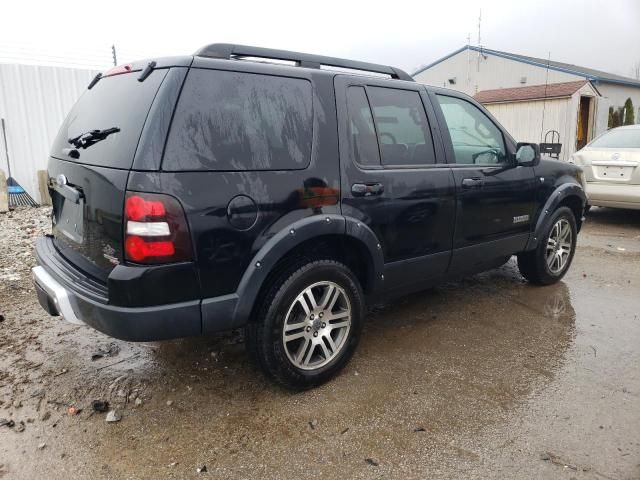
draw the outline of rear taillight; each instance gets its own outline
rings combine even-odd
[[[124,214],[125,220],[125,259],[132,262],[144,264],[154,264],[193,260],[192,246],[184,212],[178,201],[169,195],[132,192],[127,192],[125,202]]]

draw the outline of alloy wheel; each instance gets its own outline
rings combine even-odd
[[[556,275],[562,272],[567,265],[573,248],[573,236],[571,226],[567,219],[561,217],[553,226],[550,232],[547,242],[546,255],[546,259],[549,270],[552,274]]]
[[[351,325],[351,319],[352,311],[349,299],[343,288],[331,281],[321,281],[313,284],[300,292],[289,307],[284,321],[282,335],[286,355],[295,367],[305,370],[314,370],[326,365],[342,351],[346,343]]]

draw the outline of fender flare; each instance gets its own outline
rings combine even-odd
[[[381,287],[383,282],[384,260],[382,250],[376,236],[368,226],[358,220],[340,215],[330,214],[320,214],[311,216],[297,221],[281,230],[267,241],[254,256],[239,283],[236,293],[238,299],[233,315],[233,328],[239,327],[247,323],[259,293],[267,277],[277,263],[281,259],[294,248],[306,241],[324,235],[342,235],[353,238],[361,242],[366,248],[372,261],[373,288],[374,292]]]
[[[542,208],[534,229],[524,250],[532,250],[536,248],[539,240],[542,236],[547,226],[549,219],[560,203],[568,197],[573,196],[577,197],[581,200],[584,210],[587,200],[585,192],[581,185],[574,183],[565,183],[556,188],[549,197]]]

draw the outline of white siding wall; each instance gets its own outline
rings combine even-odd
[[[414,77],[416,81],[426,84],[458,90],[472,96],[479,91],[493,89],[545,84],[547,77],[547,70],[543,68],[491,55],[481,57],[478,65],[478,52],[465,50],[457,54],[419,74]],[[556,83],[580,80],[585,77],[549,70],[548,75],[548,83]],[[448,79],[456,76],[456,85],[449,85]],[[524,75],[528,78],[525,84],[519,82]]]
[[[484,105],[508,131],[516,141],[523,142],[541,143],[545,133],[549,130],[557,130],[560,134],[560,141],[563,145],[560,159],[567,160],[572,151],[575,144],[575,129],[577,112],[572,107],[572,98],[565,98],[542,101],[530,101],[490,104]]]
[[[577,129],[577,119],[580,97],[585,96],[595,97],[596,93],[590,85],[586,84],[570,97],[568,98],[488,104],[485,106],[518,142],[524,142],[542,143],[544,139],[544,134],[550,130],[558,131],[562,147],[560,159],[566,161],[575,152]],[[592,130],[589,131],[589,139],[599,132],[595,133],[595,117],[591,122]],[[594,116],[595,105],[592,100],[592,108],[591,115]]]
[[[635,112],[635,123],[640,123],[639,113],[640,103],[640,88],[622,85],[598,83],[596,86],[603,97],[608,98],[610,106],[613,106],[614,108],[623,107],[627,98],[631,98]]]
[[[478,59],[478,52],[465,50],[414,76],[415,80],[425,84],[454,89],[472,96],[479,91],[494,89],[546,84],[547,79],[547,72],[545,68],[516,61],[492,55]],[[640,123],[640,87],[606,83],[598,83],[596,86],[603,97],[609,99],[609,104],[615,108],[623,106],[627,98],[631,98],[633,103],[636,116],[636,123]],[[581,80],[586,77],[566,73],[548,70],[548,82],[553,83]],[[456,77],[456,85],[450,85],[447,79]],[[521,84],[520,80],[523,76],[527,77],[526,84]]]
[[[40,201],[38,193],[37,170],[46,169],[50,146],[58,131],[59,127],[70,109],[98,71],[43,66],[0,64],[0,117],[5,119],[8,146],[12,175],[36,201]],[[4,144],[0,132],[0,169],[7,173],[7,167]]]

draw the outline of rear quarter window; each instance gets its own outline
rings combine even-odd
[[[189,73],[179,100],[169,134],[163,162],[163,170],[174,171],[199,171],[285,170],[306,168],[310,162],[313,127],[312,100],[312,87],[309,80],[258,74],[200,69],[192,69]]]

